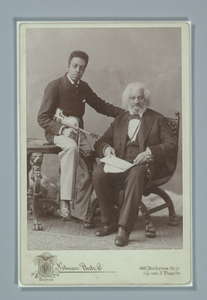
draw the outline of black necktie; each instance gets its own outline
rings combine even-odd
[[[78,84],[74,83],[73,82],[72,86],[75,91],[78,87]]]
[[[140,120],[143,119],[139,116],[141,115],[134,115],[130,114],[128,119],[131,120],[136,119]]]

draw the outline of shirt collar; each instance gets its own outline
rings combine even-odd
[[[68,73],[67,72],[67,77],[71,83],[72,84],[74,84],[79,85],[80,81],[80,80],[76,83],[70,78]]]
[[[144,113],[140,113],[139,116],[142,117]],[[131,113],[130,113],[130,115],[135,115]]]

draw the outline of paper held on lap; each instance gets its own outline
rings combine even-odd
[[[104,170],[105,173],[119,173],[124,172],[134,166],[134,164],[132,164],[122,159],[116,157],[112,155],[111,156],[107,156],[101,159],[100,161],[104,163],[105,163]]]

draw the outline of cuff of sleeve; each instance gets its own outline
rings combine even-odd
[[[110,145],[106,145],[103,149],[103,155],[106,156],[105,150],[107,150],[105,149],[109,147],[110,148],[112,147]]]
[[[149,147],[147,147],[146,150],[151,156],[152,154],[152,153]]]
[[[62,126],[59,131],[59,135],[61,135],[64,128],[67,128],[64,126]]]

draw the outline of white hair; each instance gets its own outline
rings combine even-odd
[[[151,98],[151,94],[150,92],[143,83],[139,82],[135,82],[137,83],[130,83],[125,89],[122,95],[122,107],[125,109],[129,108],[128,107],[128,102],[130,95],[131,89],[143,89],[144,99],[145,97],[146,102],[146,106],[149,107],[151,103],[150,98]]]

